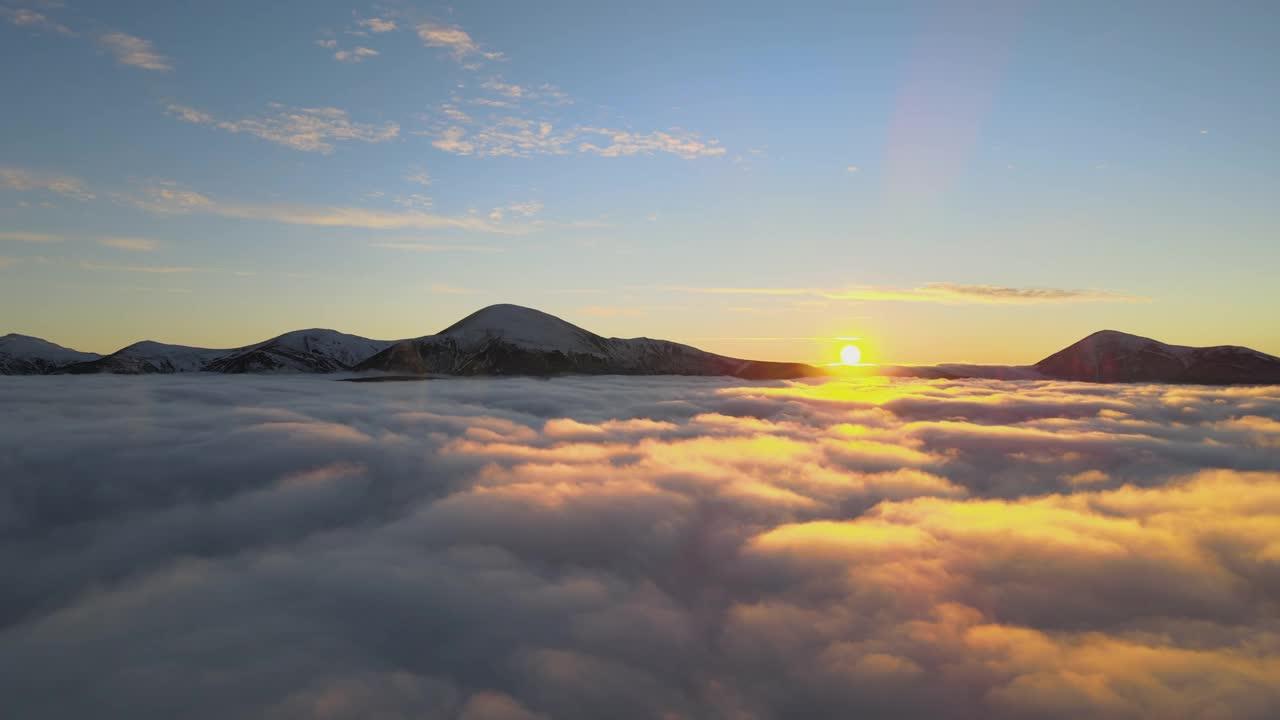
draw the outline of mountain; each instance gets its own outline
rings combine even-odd
[[[143,374],[206,371],[232,374],[267,372],[305,372],[322,373],[346,370],[390,345],[392,341],[378,341],[325,329],[310,329],[290,332],[260,343],[233,349],[207,349],[145,341],[133,344],[108,356],[59,368],[55,372],[62,374],[90,374],[94,373]]]
[[[877,375],[897,377],[911,377],[927,379],[985,379],[1008,380],[1043,380],[1050,379],[1033,366],[984,365],[950,363],[928,366],[906,366],[896,365],[874,366],[864,373],[841,371],[832,374],[848,374]]]
[[[13,333],[0,337],[0,375],[44,374],[73,363],[90,361],[100,358],[99,354],[82,352],[67,348],[39,338]]]
[[[128,346],[111,354],[92,361],[78,363],[61,368],[55,372],[59,374],[84,374],[103,373],[126,374],[147,374],[201,371],[207,363],[229,351],[165,344],[152,341],[142,341]]]
[[[461,376],[586,374],[731,376],[747,379],[780,379],[829,375],[847,376],[878,375],[932,379],[1065,380],[1108,383],[1143,382],[1211,384],[1280,384],[1280,358],[1238,346],[1192,347],[1165,344],[1152,339],[1110,330],[1097,332],[1031,366],[951,364],[924,366],[819,367],[799,363],[761,362],[718,355],[675,342],[645,338],[606,338],[539,310],[506,304],[485,307],[433,335],[398,341],[378,341],[325,329],[298,330],[237,349],[207,349],[142,341],[105,357],[71,350],[37,338],[13,334],[0,338],[0,374],[87,373],[149,374],[204,371],[225,373],[366,371],[396,375],[457,375]]]
[[[312,372],[321,373],[348,370],[360,362],[393,344],[393,341],[380,341],[323,329],[312,329],[291,332],[255,346],[231,352],[208,363],[203,369],[207,371],[230,373],[281,371]]]
[[[396,343],[357,365],[354,369],[408,374],[489,375],[617,374],[632,375],[723,375],[754,379],[793,378],[824,374],[819,368],[801,363],[760,362],[715,355],[684,344],[646,338],[624,339],[602,337],[549,314],[516,305],[487,306],[436,334]]]
[[[1111,330],[1104,330],[1093,334],[1035,364],[1034,368],[1045,375],[1057,379],[1110,383],[1117,382],[1149,382],[1211,384],[1265,384],[1280,383],[1280,358],[1239,346],[1192,347],[1166,344],[1152,339]]]

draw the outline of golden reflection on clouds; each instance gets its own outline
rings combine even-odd
[[[115,558],[141,578],[107,585],[91,571],[73,592],[59,586],[0,648],[0,661],[25,674],[40,661],[13,662],[13,648],[64,647],[99,654],[117,637],[155,637],[157,618],[220,632],[255,618],[285,617],[233,648],[248,658],[329,658],[337,665],[290,678],[289,697],[308,709],[366,687],[382,696],[421,698],[444,687],[444,712],[410,702],[401,716],[455,716],[464,709],[571,718],[624,699],[647,717],[845,717],[852,708],[883,718],[1237,718],[1271,720],[1280,710],[1280,388],[1225,388],[862,379],[760,383],[698,379],[572,378],[537,381],[435,382],[411,389],[341,385],[329,401],[293,392],[227,405],[201,385],[182,414],[153,399],[132,407],[110,394],[97,404],[77,398],[77,411],[142,428],[86,450],[84,427],[43,456],[34,453],[46,396],[19,401],[25,467],[50,468],[119,447],[94,466],[120,472],[100,488],[81,470],[23,487],[43,503],[10,503],[11,513],[35,512],[73,494],[80,503],[118,503],[135,477],[147,491],[119,520],[95,505],[103,550],[77,550],[107,566]],[[73,566],[61,538],[27,554]],[[199,649],[168,659],[183,671],[207,667]],[[166,437],[170,417],[217,417]],[[329,596],[344,607],[376,608],[350,618],[321,603]],[[467,674],[467,657],[507,672]],[[229,684],[242,689],[262,680],[255,672]],[[357,650],[319,642],[350,637]],[[189,447],[180,475],[166,470]],[[173,510],[159,505],[165,491],[177,494]],[[309,603],[269,604],[277,594]],[[229,716],[272,716],[258,707]],[[281,649],[259,637],[288,637]],[[224,492],[203,505],[189,499]]]

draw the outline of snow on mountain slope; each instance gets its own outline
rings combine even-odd
[[[105,373],[138,374],[206,371],[228,373],[267,372],[331,372],[350,369],[354,365],[391,345],[393,341],[378,341],[325,329],[310,329],[290,332],[259,343],[232,349],[208,349],[144,341],[131,345],[105,357],[64,367],[57,372],[73,374]]]
[[[464,347],[473,346],[496,338],[523,347],[583,353],[607,353],[607,345],[604,338],[552,315],[534,309],[508,304],[499,304],[486,307],[466,317],[442,331],[437,336],[452,338]]]
[[[69,364],[95,360],[101,357],[99,354],[76,351],[36,337],[11,333],[0,338],[0,374],[43,374]]]
[[[210,362],[204,369],[209,371],[231,373],[280,371],[309,372],[330,372],[346,370],[393,344],[394,341],[378,341],[325,329],[309,329],[290,332],[259,344],[231,352]]]
[[[151,341],[140,341],[99,359],[66,366],[56,372],[68,374],[89,374],[98,373],[139,374],[189,372],[201,371],[209,362],[232,351],[227,350],[200,348],[167,344]]]

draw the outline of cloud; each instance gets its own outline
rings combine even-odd
[[[250,118],[232,121],[218,119],[207,113],[188,106],[173,104],[168,105],[168,113],[187,122],[205,125],[233,133],[245,133],[301,151],[327,154],[333,151],[336,142],[358,142],[376,143],[395,139],[399,134],[399,125],[393,121],[380,124],[353,122],[345,110],[331,107],[307,108],[295,108],[272,102],[269,106],[272,114],[259,118]]]
[[[183,274],[196,272],[198,268],[183,266],[143,266],[108,264],[102,264],[85,261],[80,261],[80,268],[88,271],[141,273],[156,274]]]
[[[487,246],[441,244],[433,243],[409,242],[381,242],[379,243],[371,243],[370,247],[432,253],[441,252],[473,252],[486,253],[501,252],[501,249]]]
[[[103,707],[127,707],[134,718],[484,717],[595,717],[1136,718],[1265,720],[1280,711],[1280,636],[1273,607],[1279,590],[1280,388],[892,380],[752,383],[717,378],[502,378],[352,385],[321,376],[6,378],[0,428],[0,573],[24,579],[0,595],[0,695],[17,716],[84,717]],[[74,694],[56,680],[78,677]]]
[[[429,230],[454,229],[466,231],[515,234],[527,231],[529,227],[512,224],[500,224],[469,216],[447,216],[411,209],[392,211],[357,207],[293,205],[266,205],[220,201],[171,183],[156,183],[143,188],[140,194],[120,196],[123,202],[151,213],[165,215],[196,213],[243,219],[322,227],[346,227],[376,230]]]
[[[514,103],[522,101],[535,101],[552,105],[569,104],[573,102],[563,90],[551,84],[543,84],[533,88],[505,82],[498,76],[481,83],[480,87],[507,98],[511,103],[502,102],[499,106],[510,107]],[[467,101],[479,104],[487,104],[483,99],[475,99]],[[493,100],[486,102],[492,104]]]
[[[588,305],[580,307],[575,310],[579,313],[586,316],[606,318],[621,317],[639,318],[648,316],[648,310],[642,307],[622,306]]]
[[[688,133],[678,130],[667,132],[658,131],[646,134],[639,134],[602,128],[583,128],[583,134],[594,134],[607,137],[607,141],[600,143],[584,142],[578,147],[581,152],[592,152],[607,157],[615,157],[639,154],[651,155],[660,152],[673,154],[686,159],[721,155],[725,153],[725,149],[719,145],[717,140],[703,140],[695,134]]]
[[[334,53],[334,58],[340,62],[358,63],[367,58],[376,56],[380,54],[378,51],[365,47],[356,47],[351,50],[340,50]]]
[[[0,269],[4,269],[12,266],[20,262],[20,259],[9,256],[0,256]]]
[[[118,62],[122,64],[147,70],[164,71],[172,70],[171,60],[153,51],[151,42],[142,38],[121,32],[108,32],[99,36],[99,40],[105,48],[113,54]]]
[[[700,294],[785,296],[812,296],[830,300],[924,302],[946,304],[1028,304],[1078,302],[1146,302],[1147,298],[1108,291],[1048,288],[1025,288],[984,285],[969,285],[945,282],[933,282],[914,288],[902,288],[859,286],[844,289],[741,287],[704,287],[674,286],[667,288],[675,291]]]
[[[405,208],[418,209],[424,209],[432,207],[434,203],[433,199],[429,196],[419,193],[412,193],[410,194],[401,196],[397,196],[392,200],[398,205]]]
[[[375,33],[381,33],[390,32],[397,29],[397,24],[393,19],[375,18],[369,18],[357,20],[358,25],[365,28],[369,31]]]
[[[666,153],[687,159],[715,156],[725,153],[716,140],[704,140],[698,135],[677,130],[638,134],[602,128],[584,127],[557,128],[552,121],[507,116],[493,119],[475,128],[464,127],[465,122],[418,134],[435,135],[433,146],[443,151],[460,155],[476,155],[482,157],[531,157],[543,155],[562,155],[574,152],[592,153],[605,157],[617,157]],[[446,111],[451,120],[458,120]]]
[[[420,185],[427,186],[432,184],[432,179],[426,169],[420,167],[411,169],[404,177],[404,181]]]
[[[492,220],[497,221],[501,221],[509,214],[525,218],[529,218],[538,215],[544,208],[543,202],[535,201],[520,202],[512,203],[502,207],[495,208],[489,213],[488,217]]]
[[[159,247],[159,243],[155,240],[146,238],[134,237],[110,236],[108,237],[99,238],[98,243],[104,246],[124,250],[140,252],[147,252],[155,250]]]
[[[59,236],[45,233],[23,232],[0,232],[0,241],[11,241],[31,243],[44,243],[57,242],[63,239]]]
[[[459,27],[428,22],[417,25],[415,30],[420,39],[428,46],[447,49],[457,62],[472,61],[478,58],[490,60],[502,60],[502,53],[483,50],[471,37],[470,35]]]
[[[1068,302],[1128,302],[1143,301],[1143,298],[1104,291],[1048,288],[1022,288],[986,285],[969,285],[941,282],[934,282],[910,290],[877,289],[855,290],[848,293],[833,293],[831,299],[898,300],[905,301],[951,303],[966,302],[1005,304]]]
[[[20,8],[16,9],[0,7],[0,16],[6,17],[15,26],[53,32],[73,38],[77,34],[66,26],[51,19],[47,16],[34,10]]]
[[[88,191],[83,181],[73,177],[48,173],[12,166],[0,166],[0,188],[19,191],[45,190],[82,200],[91,200],[95,198],[94,194]]]

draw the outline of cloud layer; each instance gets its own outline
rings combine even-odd
[[[301,377],[0,378],[6,409],[0,423],[0,573],[15,579],[0,596],[0,694],[19,717],[62,718],[127,707],[131,717],[402,718],[416,717],[1269,718],[1280,712],[1280,389],[902,381],[746,384],[710,379],[605,378],[353,384]]]
[[[345,110],[331,107],[307,108],[295,108],[272,102],[269,115],[232,121],[219,119],[206,112],[184,105],[170,104],[167,109],[170,114],[185,121],[217,128],[232,133],[245,133],[304,152],[332,153],[335,143],[355,141],[375,143],[391,140],[399,136],[399,126],[396,122],[376,123],[363,123],[350,120]],[[341,51],[334,56],[338,59],[356,61],[376,52],[363,47],[350,52]]]

